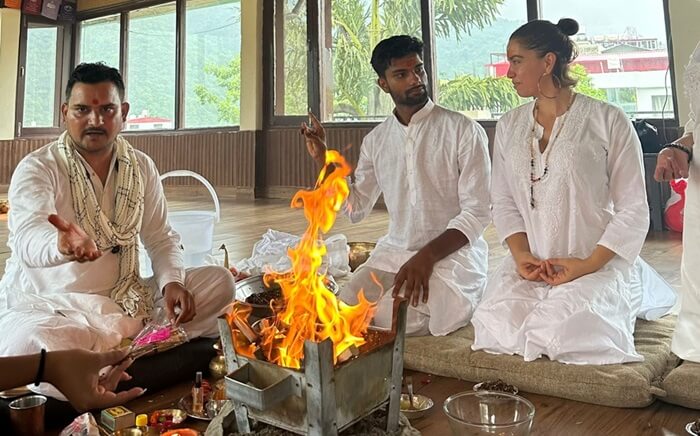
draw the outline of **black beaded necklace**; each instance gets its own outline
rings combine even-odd
[[[538,177],[535,176],[535,147],[539,147],[538,141],[536,140],[535,129],[537,124],[538,102],[535,101],[533,116],[533,123],[530,134],[530,152],[531,156],[530,163],[530,205],[533,210],[535,208],[534,191],[534,185],[544,179],[548,173],[548,162],[551,151],[546,152],[544,167],[542,174]],[[551,135],[547,147],[548,150],[553,146],[563,129],[566,121],[568,117],[569,111],[574,101],[575,93],[572,92],[569,102],[561,122],[559,128],[553,138]]]

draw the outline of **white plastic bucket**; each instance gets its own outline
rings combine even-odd
[[[184,257],[185,267],[194,267],[206,265],[213,246],[214,225],[220,221],[220,205],[218,197],[214,189],[207,179],[197,173],[187,170],[174,170],[161,175],[161,181],[171,177],[191,177],[197,179],[207,188],[214,202],[214,211],[178,211],[168,212],[168,221],[171,226],[181,237],[181,243],[184,248]],[[152,275],[151,262],[144,250],[141,250],[141,276],[146,277]]]

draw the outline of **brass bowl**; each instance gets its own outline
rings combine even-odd
[[[410,420],[421,418],[429,414],[435,403],[428,397],[418,394],[413,395],[413,408],[411,406],[408,394],[401,393],[400,402],[400,411]]]
[[[370,255],[372,250],[376,247],[376,243],[368,242],[349,242],[348,245],[350,249],[349,252],[349,262],[350,270],[354,272],[358,267],[367,261]]]
[[[213,347],[216,352],[216,354],[211,360],[209,364],[209,371],[211,376],[214,381],[219,380],[225,377],[228,372],[226,366],[226,362],[220,338],[214,343]]]
[[[221,354],[217,354],[216,356],[212,358],[209,364],[209,371],[212,379],[217,380],[224,378],[227,374],[227,370],[225,356]]]

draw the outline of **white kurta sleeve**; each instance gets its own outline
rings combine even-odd
[[[489,194],[490,190],[490,160],[488,150],[488,138],[483,128],[475,122],[471,122],[469,127],[463,132],[459,144],[458,159],[459,170],[458,193],[461,212],[449,221],[446,229],[456,229],[463,233],[471,243],[479,239],[491,219]]]
[[[491,192],[492,211],[494,224],[500,239],[501,244],[505,244],[505,240],[512,235],[518,233],[526,233],[526,229],[525,222],[518,208],[511,190],[510,181],[514,178],[508,167],[506,160],[506,153],[504,149],[507,129],[507,119],[502,119],[497,122],[494,142],[493,155],[493,180]]]
[[[368,151],[367,139],[364,139],[361,148],[358,163],[354,172],[355,182],[350,185],[350,192],[343,209],[343,213],[349,218],[351,222],[356,223],[364,219],[371,211],[379,197],[381,191],[379,187],[375,172],[374,163]]]
[[[700,113],[700,107],[697,107],[698,100],[694,98],[690,98],[689,105],[690,106],[689,119],[684,128],[684,134],[694,133],[697,122],[696,113]],[[684,79],[687,81],[694,81],[698,77],[691,73],[690,74],[691,69],[697,68],[697,64],[700,64],[700,41],[689,58],[689,62],[686,67],[686,74]],[[693,88],[692,84],[686,82],[686,88]]]
[[[640,252],[649,228],[650,220],[646,192],[641,144],[630,122],[622,111],[616,108],[611,108],[611,114],[614,118],[610,128],[610,143],[608,147],[607,168],[610,197],[612,201],[614,214],[598,243],[610,249],[631,264],[635,261]]]
[[[156,281],[160,290],[162,290],[167,283],[174,282],[184,285],[185,278],[184,257],[183,251],[180,247],[180,236],[172,229],[167,220],[167,205],[159,175],[154,163],[149,157],[143,161],[144,185],[144,211],[141,230],[141,238],[151,260]]]
[[[689,134],[694,132],[696,123],[694,111],[692,109],[689,114],[689,119],[685,125],[684,130],[684,134]]]
[[[21,161],[13,174],[8,193],[10,208],[8,216],[8,225],[10,232],[8,243],[14,254],[29,268],[40,268],[56,266],[70,261],[69,257],[65,256],[58,251],[58,232],[48,221],[48,215],[57,213],[55,195],[57,186],[56,181],[45,164],[38,161],[35,157],[31,155]]]

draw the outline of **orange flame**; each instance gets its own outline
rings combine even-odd
[[[368,301],[360,290],[357,306],[350,306],[340,301],[325,285],[325,275],[319,273],[323,257],[327,252],[320,235],[329,231],[334,223],[337,215],[349,193],[349,189],[345,177],[350,174],[350,167],[337,151],[328,150],[326,164],[320,173],[314,191],[301,190],[293,198],[292,207],[303,207],[305,216],[309,224],[298,245],[288,251],[292,266],[290,271],[283,273],[270,273],[265,275],[265,282],[275,281],[281,286],[284,302],[281,308],[276,309],[274,319],[261,322],[260,335],[260,347],[268,361],[290,368],[300,368],[303,360],[304,343],[307,339],[318,343],[330,337],[334,345],[334,364],[339,355],[352,346],[358,347],[365,343],[364,335],[374,314],[375,304]],[[242,351],[250,353],[249,349],[242,347]]]

